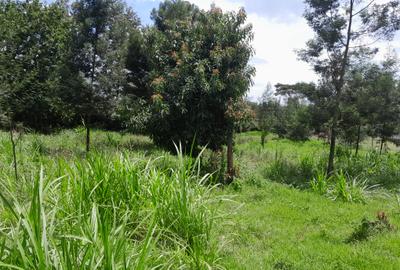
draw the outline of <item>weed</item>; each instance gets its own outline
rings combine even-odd
[[[361,223],[347,240],[348,243],[363,241],[367,240],[371,237],[384,232],[391,231],[395,228],[391,225],[385,212],[378,212],[377,217],[375,221],[370,221],[365,218],[361,221]]]
[[[106,133],[107,139],[107,144],[112,147],[118,147],[120,143],[120,139],[116,137],[118,136],[113,133],[108,132]]]
[[[201,169],[203,174],[210,174],[210,179],[209,177],[210,182],[214,184],[221,183],[224,181],[226,166],[225,156],[223,152],[221,151],[213,151],[206,149],[202,155],[201,164]]]
[[[32,150],[33,153],[37,155],[41,155],[46,154],[46,148],[44,143],[40,138],[39,136],[34,136],[31,144]]]
[[[368,185],[367,179],[361,180],[357,177],[352,178],[348,175],[346,175],[342,170],[335,175],[334,179],[335,183],[333,187],[330,191],[330,195],[333,200],[341,200],[347,202],[365,203],[367,195],[377,186],[372,186]]]
[[[325,171],[319,171],[315,177],[310,181],[310,186],[313,191],[321,195],[324,195],[328,193],[329,191],[329,187],[330,177],[327,177]]]
[[[198,172],[199,159],[185,158],[180,152],[176,158],[176,166],[167,171],[158,169],[151,160],[146,163],[140,160],[134,160],[128,153],[112,156],[93,152],[85,159],[76,158],[72,163],[63,161],[57,164],[58,169],[52,174],[60,175],[50,179],[44,166],[31,182],[25,179],[26,187],[16,192],[10,175],[0,179],[2,208],[0,223],[0,266],[18,269],[114,269],[180,268],[204,269],[209,266],[218,267],[218,258],[217,249],[210,236],[216,219],[216,211],[210,209],[212,187],[207,187],[202,184],[208,180],[208,175],[202,177]],[[51,163],[46,163],[48,170],[52,170]]]

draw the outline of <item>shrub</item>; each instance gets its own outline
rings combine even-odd
[[[368,240],[371,237],[378,234],[386,231],[390,231],[394,229],[393,225],[391,225],[386,214],[383,212],[379,212],[377,215],[377,219],[374,221],[370,221],[365,218],[361,221],[361,223],[347,240],[347,242],[356,242]]]
[[[338,145],[336,148],[336,157],[338,158],[345,157],[347,158],[351,157],[352,153],[351,150],[352,149],[347,146],[342,145]]]
[[[324,171],[319,171],[315,177],[310,181],[310,186],[313,191],[319,194],[323,195],[328,194],[329,190],[329,185],[330,179],[326,174]]]
[[[333,200],[342,200],[348,202],[365,203],[367,195],[369,194],[371,190],[377,186],[369,186],[367,179],[361,180],[357,177],[352,178],[341,170],[340,172],[336,174],[334,178],[333,178],[335,183],[330,191],[330,195]]]
[[[266,168],[265,175],[268,179],[282,183],[289,184],[299,188],[305,188],[308,186],[307,179],[311,178],[317,170],[316,165],[315,167],[314,159],[308,156],[306,156],[299,159],[299,162],[294,162],[277,156],[275,160]]]
[[[300,158],[299,167],[299,173],[304,179],[308,179],[314,175],[316,170],[315,165],[314,159],[310,156],[305,156]]]
[[[46,149],[45,145],[41,139],[40,140],[39,136],[34,136],[31,145],[32,149],[32,153],[36,155],[41,155],[46,153]]]

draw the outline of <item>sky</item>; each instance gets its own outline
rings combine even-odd
[[[209,9],[212,3],[214,3],[225,11],[233,10],[237,11],[239,8],[244,7],[248,15],[248,22],[253,25],[254,36],[253,45],[256,53],[250,63],[256,68],[256,75],[253,80],[254,84],[247,95],[250,99],[256,101],[262,94],[268,83],[274,85],[278,83],[283,83],[287,84],[299,82],[306,82],[317,81],[318,78],[309,65],[298,60],[295,50],[304,48],[306,42],[313,37],[313,33],[302,16],[304,9],[303,0],[188,0],[203,9]],[[150,13],[152,9],[158,7],[160,1],[156,0],[128,0],[128,4],[137,12],[143,24],[151,24]],[[386,42],[378,44],[380,51],[379,57],[383,57],[384,51],[387,51],[389,44]],[[400,49],[400,34],[390,44],[391,48]],[[387,0],[375,0],[378,2],[384,2]]]

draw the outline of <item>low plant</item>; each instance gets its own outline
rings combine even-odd
[[[37,136],[38,135],[34,136],[32,142],[31,141],[32,153],[35,155],[42,155],[46,153],[46,148],[44,143],[40,138],[41,137]]]
[[[201,169],[203,174],[210,174],[209,181],[214,184],[221,183],[225,180],[226,164],[225,156],[223,152],[224,151],[214,151],[207,149],[206,148],[202,154],[201,161]]]
[[[299,167],[299,173],[304,177],[307,179],[309,179],[315,172],[316,171],[314,158],[313,158],[310,156],[304,156],[300,158]]]
[[[329,190],[329,186],[331,178],[327,176],[325,172],[321,170],[314,176],[310,182],[310,186],[313,191],[321,195],[323,195],[328,194]]]
[[[395,228],[394,227],[389,221],[387,215],[383,212],[378,212],[377,216],[375,221],[369,221],[368,219],[364,218],[361,222],[361,223],[355,230],[347,240],[347,242],[356,242],[368,240],[371,237],[384,232],[391,231]]]
[[[288,184],[302,189],[308,187],[307,179],[311,179],[317,170],[313,157],[306,156],[300,158],[298,162],[296,162],[280,157],[276,159],[266,167],[265,175],[268,179],[282,183]]]
[[[120,143],[120,138],[118,138],[116,134],[108,132],[106,134],[107,140],[107,144],[112,147],[118,147]]]
[[[341,200],[347,202],[365,203],[368,195],[376,186],[372,186],[368,185],[367,179],[362,180],[357,177],[353,177],[353,178],[346,174],[342,170],[334,176],[334,184],[332,188],[329,193],[333,200]]]

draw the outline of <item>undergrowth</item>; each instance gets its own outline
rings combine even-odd
[[[180,153],[175,157],[162,157],[147,159],[125,152],[113,154],[105,152],[94,152],[85,157],[51,159],[42,155],[49,152],[39,138],[35,138],[30,145],[34,152],[31,157],[19,156],[20,162],[26,165],[22,172],[20,182],[15,182],[8,166],[0,167],[0,268],[19,269],[199,269],[220,268],[217,243],[211,238],[211,232],[219,215],[215,207],[210,207],[221,198],[211,195],[214,186],[205,185],[210,176],[200,174],[200,159],[187,158]],[[117,136],[110,136],[105,139],[106,145],[124,145]],[[11,162],[4,151],[1,157],[3,161]],[[8,148],[4,140],[1,147]]]

